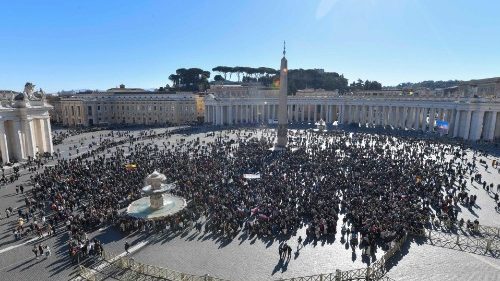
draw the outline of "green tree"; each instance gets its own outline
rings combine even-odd
[[[168,79],[172,81],[174,89],[175,87],[176,89],[179,85],[180,76],[176,74],[171,74]]]

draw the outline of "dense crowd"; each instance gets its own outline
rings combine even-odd
[[[235,130],[206,133],[216,139],[212,143],[201,138],[188,141],[181,138],[174,141],[168,132],[161,134],[159,140],[148,141],[158,136],[149,131],[136,138],[125,134],[118,138],[101,139],[98,148],[74,159],[58,159],[57,164],[32,177],[34,186],[28,206],[36,211],[50,209],[50,224],[52,231],[62,222],[70,234],[72,249],[92,248],[100,243],[83,238],[85,233],[114,222],[123,231],[139,230],[150,231],[178,230],[191,225],[202,231],[202,221],[206,230],[232,239],[241,231],[263,238],[288,238],[305,225],[307,232],[306,240],[316,240],[337,234],[337,224],[341,224],[342,239],[346,235],[354,249],[358,244],[373,253],[378,245],[384,245],[398,238],[411,229],[420,229],[430,222],[457,222],[459,218],[458,203],[470,209],[477,207],[475,197],[466,187],[466,176],[476,173],[476,162],[468,161],[464,148],[452,143],[441,143],[409,137],[393,137],[360,133],[351,134],[337,131],[318,134],[310,131],[292,131],[289,137],[290,149],[285,151],[270,151],[275,136],[272,130]],[[153,221],[146,221],[123,216],[118,211],[140,197],[145,177],[155,170],[164,173],[170,181],[178,183],[174,194],[184,197],[189,203],[188,208],[170,217]],[[253,179],[246,178],[244,174],[260,175]],[[472,230],[478,221],[466,223]],[[481,183],[481,176],[470,177]],[[136,164],[132,170],[126,167],[131,163]],[[188,128],[176,133],[190,133]]]
[[[94,132],[107,129],[104,127],[97,127],[92,126],[88,127],[82,127],[70,129],[54,131],[52,133],[52,141],[54,145],[57,145],[63,143],[64,139],[81,134],[90,132]]]

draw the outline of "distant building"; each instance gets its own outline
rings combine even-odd
[[[61,112],[63,125],[68,126],[81,126],[104,125],[120,124],[131,125],[154,125],[177,124],[186,124],[196,122],[202,122],[204,107],[203,98],[196,94],[184,92],[173,93],[169,92],[151,92],[135,88],[131,89],[123,87],[113,88],[103,92],[90,92],[80,93],[69,96],[61,97]]]
[[[427,132],[436,132],[436,121],[444,121],[449,124],[448,136],[472,140],[500,140],[500,78],[490,78],[464,82],[457,87],[433,91],[425,88],[406,90],[391,89],[387,90],[366,90],[343,94],[334,91],[314,90],[310,89],[298,91],[296,95],[288,97],[288,123],[310,123],[325,120],[328,125],[334,122],[341,124],[351,124],[355,126],[379,126],[387,128],[422,131]],[[205,99],[205,122],[216,125],[271,123],[267,120],[277,120],[278,95],[279,90],[255,85],[232,85],[228,86],[218,85],[212,87]]]
[[[48,104],[49,104],[53,107],[49,110],[50,119],[53,124],[62,124],[63,120],[62,112],[61,97],[56,95],[47,95],[46,99]]]

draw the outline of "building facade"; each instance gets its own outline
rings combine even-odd
[[[40,97],[9,91],[0,91],[1,102],[0,105],[0,148],[1,164],[10,163],[25,160],[29,157],[36,157],[38,153],[53,153],[53,149],[49,111],[53,108],[46,103],[45,97],[42,92]]]
[[[289,123],[299,123],[316,122],[322,119],[328,124],[352,124],[360,126],[383,126],[387,128],[436,132],[436,120],[446,121],[449,125],[447,135],[451,137],[457,137],[469,140],[484,140],[491,141],[500,139],[500,78],[466,81],[454,90],[431,91],[423,89],[408,92],[399,90],[362,91],[346,94],[317,90],[310,90],[300,91],[295,95],[288,97],[287,117]],[[205,98],[205,122],[216,125],[223,125],[257,123],[266,123],[277,119],[279,90],[264,88],[254,85],[247,86],[216,86],[211,88],[212,93]]]
[[[204,103],[204,99],[197,94],[185,93],[148,92],[140,89],[133,89],[119,88],[117,89],[111,89],[105,92],[98,92],[82,93],[61,97],[61,112],[63,125],[70,126],[84,126],[117,124],[136,125],[154,125],[177,124],[184,124],[203,121],[199,117],[203,117]]]
[[[63,120],[61,104],[61,97],[54,95],[47,95],[46,97],[47,103],[51,105],[52,107],[53,108],[49,110],[50,119],[53,124],[62,124]]]

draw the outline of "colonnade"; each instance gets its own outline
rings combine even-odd
[[[278,115],[278,104],[240,104],[238,105],[206,105],[205,110],[205,122],[217,125],[246,124],[244,123],[267,123],[269,119],[276,120]],[[289,122],[315,122],[321,119],[325,120],[327,122],[339,121],[338,116],[338,107],[334,105],[293,104],[289,104],[287,109]]]
[[[316,103],[313,98],[309,101],[294,102],[289,100],[287,110],[289,123],[303,123],[316,122],[322,119],[328,124],[336,122],[340,124],[352,124],[371,127],[380,126],[387,128],[413,130],[428,132],[437,132],[436,121],[440,120],[448,123],[448,136],[462,138],[468,140],[492,140],[500,138],[500,109],[497,105],[493,107],[466,104],[456,105],[450,102],[425,105],[421,102],[413,102],[409,101],[392,104],[386,102],[358,103],[339,102],[333,103],[324,102]],[[268,123],[268,120],[276,120],[278,115],[278,108],[277,101],[248,103],[219,102],[215,104],[207,103],[205,107],[205,122],[218,125]]]
[[[46,152],[52,153],[53,149],[50,120],[48,116],[43,118],[21,119],[17,118],[7,119],[0,119],[0,151],[3,164],[14,161],[20,161],[28,158],[28,156],[35,157],[37,152],[43,153]]]

